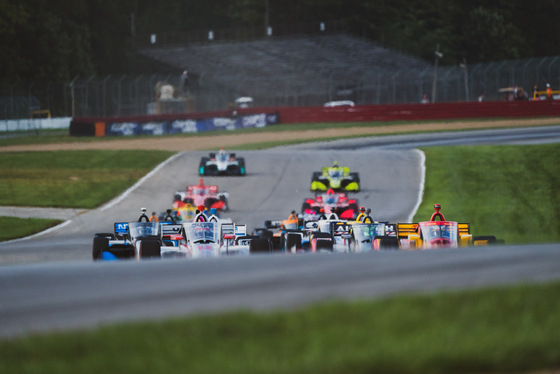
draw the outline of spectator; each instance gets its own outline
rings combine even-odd
[[[181,76],[181,89],[184,96],[188,96],[190,94],[189,87],[189,80],[188,71],[186,70],[184,70]]]
[[[429,101],[427,94],[423,94],[423,96],[421,102],[422,104],[426,104],[430,102]]]
[[[481,93],[478,98],[478,102],[483,102],[484,100],[484,94]]]
[[[149,217],[149,222],[158,222],[159,220],[157,216],[156,217],[156,212],[154,212],[156,211],[152,212],[150,219]]]
[[[548,82],[546,85],[546,92],[547,98],[548,100],[552,100],[553,98],[552,90],[550,85]]]
[[[533,88],[533,96],[532,94],[533,100],[539,100],[539,93],[538,95],[539,90],[538,86],[535,84]]]

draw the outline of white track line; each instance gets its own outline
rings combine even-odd
[[[114,206],[126,198],[131,193],[143,183],[161,169],[169,163],[185,153],[184,151],[180,153],[176,154],[166,160],[160,164],[155,168],[143,177],[136,183],[119,196],[98,209],[101,211],[104,211]]]
[[[425,174],[426,170],[425,159],[426,158],[424,152],[418,149],[414,150],[419,153],[421,161],[421,177],[418,195],[416,204],[413,210],[408,218],[408,222],[412,222],[413,219],[423,199],[424,186],[425,182]]]

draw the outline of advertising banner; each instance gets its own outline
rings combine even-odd
[[[195,133],[220,130],[231,130],[245,128],[259,128],[278,123],[278,113],[260,113],[256,114],[241,115],[234,117],[221,117],[192,120],[178,120],[143,122],[121,122],[107,123],[106,128],[106,136],[158,135],[185,133]]]

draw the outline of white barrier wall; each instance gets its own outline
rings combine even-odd
[[[50,129],[68,129],[70,125],[71,117],[62,117],[60,118],[29,119],[9,120],[0,120],[0,132],[15,131],[32,131]]]

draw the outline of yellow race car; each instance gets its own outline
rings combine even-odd
[[[350,172],[350,167],[342,167],[335,161],[332,167],[323,167],[320,172],[313,172],[311,180],[311,191],[326,191],[330,189],[339,192],[339,191],[350,192],[360,192],[360,180],[359,173],[355,172]]]

